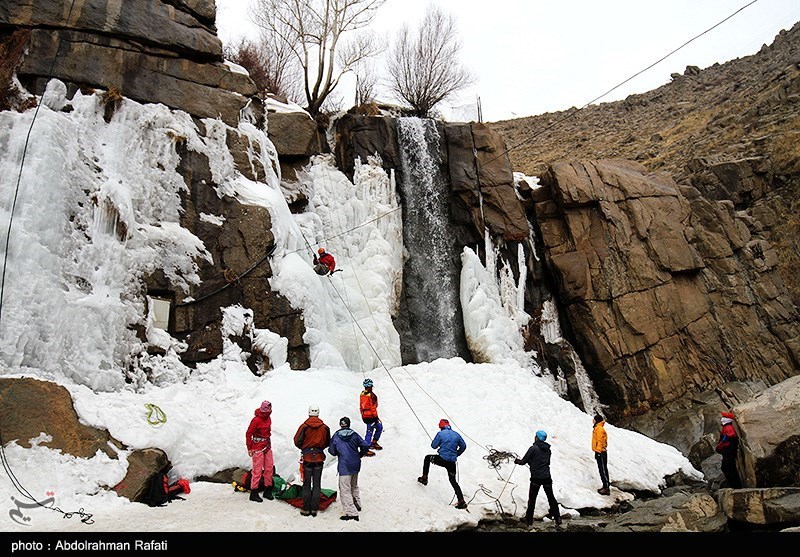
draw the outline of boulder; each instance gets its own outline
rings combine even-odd
[[[678,490],[676,493],[642,502],[616,520],[608,524],[602,531],[608,532],[727,532],[727,520],[714,498],[707,493]]]
[[[785,527],[795,527],[800,526],[800,487],[783,487],[781,488],[768,488],[722,489],[716,493],[716,498],[720,508],[729,520],[750,525],[767,525]]]
[[[280,157],[308,157],[322,152],[322,141],[318,129],[317,122],[305,112],[269,112],[267,116],[267,128],[269,137]]]
[[[736,424],[741,436],[741,445],[739,467],[744,485],[754,487],[779,487],[800,486],[800,414],[800,376],[795,376],[761,392],[748,402],[735,407]]]
[[[0,423],[2,423],[2,440],[5,444],[15,440],[21,447],[31,447],[29,440],[45,434],[52,438],[39,444],[81,458],[92,458],[99,450],[115,460],[118,452],[112,448],[111,443],[121,449],[121,444],[112,438],[107,431],[94,428],[81,423],[73,405],[71,395],[67,389],[55,383],[31,378],[0,378]]]
[[[154,475],[162,471],[166,471],[172,466],[164,450],[155,448],[135,449],[128,457],[128,469],[124,478],[113,489],[120,497],[125,497],[134,502],[142,502],[147,493],[149,481]]]

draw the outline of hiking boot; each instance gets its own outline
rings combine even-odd
[[[249,500],[251,501],[262,502],[263,500],[259,495],[257,490],[251,490]]]
[[[531,527],[533,523],[533,520],[526,517],[521,517],[519,520],[521,524],[525,525],[527,527]]]
[[[416,480],[420,483],[424,485],[426,485],[428,484],[428,480],[427,476],[421,476]]]
[[[273,491],[273,486],[270,486],[263,489],[263,495],[265,499],[270,500],[274,500]]]
[[[358,516],[348,515],[344,515],[340,517],[340,520],[345,520],[343,521],[352,520],[359,521],[359,517]]]
[[[371,449],[378,450],[382,450],[382,446],[377,443],[378,442],[373,441],[370,446]]]
[[[317,511],[310,511],[310,513],[312,517],[316,517],[317,515]]]
[[[610,490],[608,487],[604,487],[599,489],[598,488],[597,492],[602,495],[610,495]]]
[[[309,516],[312,514],[311,511],[303,510],[301,510],[300,514],[303,516]]]
[[[458,509],[467,509],[467,503],[462,499],[458,501],[458,503],[454,506]]]
[[[375,456],[375,452],[369,450],[362,456],[369,457]]]

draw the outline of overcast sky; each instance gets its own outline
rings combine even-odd
[[[687,65],[706,67],[756,53],[763,44],[770,44],[781,29],[788,29],[800,19],[800,2],[793,0],[673,0],[667,2],[642,2],[638,0],[579,1],[499,0],[490,3],[476,0],[387,0],[374,21],[375,29],[390,38],[404,22],[415,28],[430,1],[456,16],[462,41],[462,62],[479,78],[475,86],[462,94],[458,103],[473,103],[479,96],[485,121],[494,121],[583,106],[663,57],[740,9],[745,8],[727,21],[695,40],[668,58],[598,101],[603,102],[623,99],[630,94],[646,92],[669,82],[671,73],[684,71]],[[219,36],[225,43],[255,29],[247,17],[247,7],[253,0],[217,0]],[[349,107],[353,85],[344,81],[341,91]]]

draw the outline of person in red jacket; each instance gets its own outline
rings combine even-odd
[[[263,479],[263,490],[265,498],[272,500],[274,462],[273,453],[271,449],[271,417],[272,407],[270,402],[265,400],[256,411],[246,431],[246,445],[248,453],[252,460],[251,482],[250,489],[250,500],[259,502],[263,501],[258,493],[260,484]]]
[[[336,265],[334,257],[331,254],[326,252],[324,248],[320,247],[318,250],[318,254],[313,257],[314,268],[319,275],[332,274],[335,270]]]
[[[733,425],[735,417],[733,413],[729,412],[721,412],[721,422],[722,426],[718,443],[715,448],[716,452],[722,455],[722,460],[721,469],[730,487],[736,489],[742,488],[742,483],[736,465],[736,460],[738,451],[739,441],[738,435]]]
[[[325,456],[324,449],[329,446],[331,437],[330,429],[319,417],[319,405],[310,405],[308,412],[309,418],[300,425],[294,437],[294,445],[301,450],[302,474],[303,478],[302,491],[302,505],[301,516],[316,516],[319,509],[321,494],[321,479]]]

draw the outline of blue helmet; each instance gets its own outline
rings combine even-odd
[[[371,387],[373,386],[373,382],[371,379],[367,378],[368,379],[364,379],[363,383],[363,387],[366,388]]]
[[[542,441],[545,441],[547,437],[547,433],[543,430],[538,430],[536,433],[537,440],[538,439]]]

